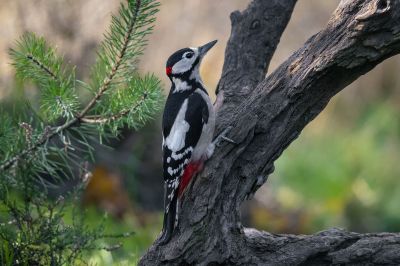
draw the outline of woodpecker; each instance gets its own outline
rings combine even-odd
[[[166,73],[172,84],[165,106],[162,123],[163,139],[163,166],[164,188],[164,215],[163,230],[160,239],[160,243],[165,244],[170,240],[178,222],[178,207],[184,192],[194,175],[202,170],[205,161],[210,158],[214,150],[215,145],[212,141],[215,124],[215,115],[212,103],[202,81],[199,73],[199,69],[202,59],[210,49],[214,46],[217,41],[215,40],[202,46],[195,48],[187,48],[181,49],[172,54],[167,61],[166,66]]]

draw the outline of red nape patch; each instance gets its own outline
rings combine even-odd
[[[166,74],[169,76],[172,72],[172,67],[166,67]]]
[[[191,162],[187,165],[185,169],[179,185],[178,193],[178,197],[179,199],[182,195],[186,187],[187,187],[191,180],[193,176],[202,170],[203,166],[204,165],[202,161],[198,161],[196,162]]]

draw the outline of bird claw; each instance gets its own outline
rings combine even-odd
[[[223,132],[218,135],[213,142],[214,145],[218,147],[222,144],[221,143],[222,140],[233,144],[238,144],[235,141],[227,137],[226,136],[231,129],[232,131],[232,127],[230,126],[226,128],[225,128]]]

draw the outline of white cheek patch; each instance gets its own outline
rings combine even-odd
[[[192,66],[193,60],[192,62],[193,57],[189,59],[185,58],[182,59],[173,66],[172,70],[172,74],[179,74],[189,71]]]
[[[198,56],[198,49],[196,48],[190,48],[194,53],[194,54],[191,58],[187,58],[185,57],[173,65],[172,70],[172,74],[180,74],[189,71],[194,63]]]

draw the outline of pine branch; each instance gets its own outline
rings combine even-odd
[[[143,47],[143,37],[151,31],[152,27],[137,33],[134,31],[154,22],[153,18],[147,18],[154,15],[157,10],[158,3],[153,4],[153,0],[146,1],[137,0],[133,7],[133,0],[128,0],[128,8],[121,4],[120,13],[121,20],[125,21],[129,20],[126,28],[121,28],[123,24],[114,16],[111,31],[104,44],[98,58],[102,59],[107,58],[106,62],[100,60],[97,67],[102,68],[106,68],[110,63],[112,66],[99,87],[95,95],[83,109],[63,124],[57,127],[47,128],[36,141],[12,157],[0,164],[0,170],[4,171],[8,170],[17,164],[20,160],[33,154],[40,148],[44,146],[57,135],[61,135],[66,131],[75,127],[79,127],[82,123],[98,123],[105,124],[129,116],[149,104],[148,101],[152,104],[159,101],[160,96],[160,92],[155,90],[156,85],[158,89],[159,81],[154,82],[154,79],[145,79],[144,82],[148,81],[150,84],[150,92],[144,92],[141,98],[137,98],[132,103],[137,102],[133,108],[127,108],[113,115],[106,117],[95,117],[87,116],[90,111],[97,105],[100,100],[110,88],[114,80],[129,59],[134,59],[139,53],[132,52],[136,44],[141,50]],[[49,85],[49,80],[45,78],[42,79],[35,76],[32,71],[23,62],[26,58],[42,71],[53,80],[58,80],[57,75],[47,65],[28,53],[20,53],[13,50],[12,55],[16,63],[17,73],[21,73],[37,81],[43,85]],[[32,35],[28,35],[22,42],[18,43],[22,51],[29,50],[30,41],[37,39]],[[44,40],[40,39],[37,43],[38,49],[43,55],[45,50]],[[56,100],[62,108],[69,108],[62,101],[63,99],[56,97]],[[124,31],[122,42],[112,38]],[[140,36],[138,43],[132,43],[136,35]],[[53,50],[48,51],[49,57],[53,59],[54,55]],[[112,52],[105,55],[105,46]],[[129,78],[125,77],[126,82],[129,88],[130,83]],[[122,72],[120,76],[128,76],[126,72]],[[129,89],[141,90],[142,88],[134,87]],[[142,7],[143,15],[139,14]],[[109,55],[114,55],[113,60]],[[145,115],[148,110],[143,110]],[[144,120],[139,116],[138,120]],[[117,53],[115,47],[119,48]]]
[[[56,128],[53,128],[48,131],[43,132],[42,137],[36,143],[32,144],[29,148],[25,149],[15,156],[9,159],[0,165],[0,170],[4,171],[10,169],[16,163],[23,158],[32,153],[40,147],[49,141],[55,136],[61,132],[71,127],[76,123],[78,122],[78,119],[74,119]]]
[[[61,82],[69,80],[68,75],[71,74],[62,69],[63,58],[56,55],[56,51],[48,45],[44,38],[38,37],[33,33],[25,33],[20,40],[16,42],[16,49],[10,49],[10,55],[13,60],[13,66],[17,69],[16,74],[23,79],[29,79],[35,82],[40,87],[44,87],[56,81],[58,86],[62,86]]]
[[[25,57],[30,60],[46,73],[55,80],[58,81],[59,81],[59,79],[48,67],[43,64],[37,59],[33,56],[33,55],[29,54]]]
[[[49,141],[55,136],[68,129],[74,126],[80,122],[89,123],[104,123],[112,121],[120,118],[127,115],[131,112],[138,110],[141,106],[145,104],[145,100],[147,99],[147,94],[144,94],[142,100],[135,105],[132,110],[127,110],[113,116],[105,118],[93,118],[89,117],[75,118],[58,127],[54,127],[45,131],[39,141],[32,145],[28,148],[24,150],[17,155],[11,158],[0,165],[0,170],[4,171],[9,169],[16,163],[23,158],[32,153],[36,150],[41,146],[45,144]]]
[[[131,21],[130,25],[126,32],[123,43],[123,46],[120,52],[115,61],[114,67],[112,69],[108,77],[104,80],[103,85],[102,85],[97,93],[82,111],[78,114],[77,119],[80,119],[84,117],[95,104],[104,93],[108,89],[111,82],[115,76],[121,65],[122,60],[125,55],[129,42],[129,38],[134,28],[137,18],[141,2],[141,0],[137,0],[136,3],[134,14],[135,14]]]
[[[148,94],[144,93],[142,97],[138,103],[132,108],[130,109],[126,109],[116,114],[106,117],[98,116],[100,115],[86,116],[81,118],[81,121],[86,123],[95,124],[103,124],[114,121],[128,115],[129,113],[133,113],[139,109],[144,103],[148,96]]]
[[[16,70],[17,75],[24,80],[30,80],[34,82],[40,90],[41,95],[40,100],[40,108],[43,115],[42,120],[55,121],[61,117],[66,118],[71,118],[79,106],[77,94],[75,92],[75,76],[74,69],[68,65],[64,67],[63,58],[56,54],[56,50],[48,45],[44,38],[38,37],[32,33],[27,33],[22,36],[21,40],[16,43],[16,48],[10,50],[10,55],[13,60],[13,64]]]

